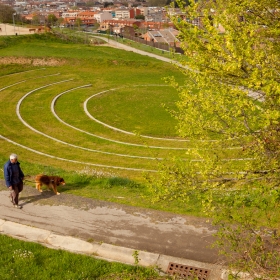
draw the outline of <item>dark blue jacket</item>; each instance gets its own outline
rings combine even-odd
[[[4,176],[6,184],[7,187],[12,186],[12,164],[10,160],[9,161],[5,163],[4,168]],[[20,163],[18,162],[14,163],[17,164],[19,168],[20,179],[23,180],[24,176],[24,174],[21,169],[20,167]]]

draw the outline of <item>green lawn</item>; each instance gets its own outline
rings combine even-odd
[[[150,85],[134,85],[133,88],[129,87],[121,88],[91,98],[88,105],[92,116],[93,116],[102,122],[114,127],[125,131],[137,133],[142,135],[146,135],[160,137],[176,137],[177,133],[175,128],[177,123],[175,119],[171,117],[169,112],[164,108],[163,104],[171,109],[175,110],[176,94],[172,90],[166,87],[160,86],[161,81],[160,80],[158,86]]]
[[[173,156],[189,160],[188,149],[198,148],[207,149],[207,142],[178,139],[176,132],[176,121],[168,111],[176,110],[175,102],[179,99],[176,91],[164,82],[164,78],[173,76],[180,83],[185,83],[187,78],[174,65],[145,56],[109,47],[81,44],[60,40],[50,35],[40,35],[0,37],[1,61],[6,58],[10,63],[1,64],[0,73],[1,78],[0,95],[0,133],[1,137],[0,156],[1,165],[5,162],[11,152],[18,153],[24,172],[32,176],[39,173],[63,175],[67,182],[67,187],[60,191],[97,199],[102,199],[130,205],[159,209],[176,213],[198,215],[202,215],[198,200],[194,197],[191,203],[168,202],[162,201],[152,204],[144,179],[147,174],[156,174],[160,162]],[[238,149],[218,151],[221,156],[227,158],[238,157]],[[238,169],[245,165],[245,160],[228,165]],[[122,201],[115,198],[122,195]],[[235,146],[234,142],[229,144]]]
[[[133,279],[137,280],[156,279],[168,279],[165,277],[159,277],[157,272],[152,268],[147,268],[136,266],[127,265],[115,262],[109,262],[89,256],[76,254],[61,250],[56,250],[47,248],[39,244],[17,240],[7,236],[0,235],[0,279],[3,280],[17,279],[24,280],[36,279],[45,280],[66,280],[104,279]]]

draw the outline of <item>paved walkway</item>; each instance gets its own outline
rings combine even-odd
[[[107,39],[103,37],[99,36],[99,37],[94,35],[93,37],[99,38],[104,40],[104,41],[108,42],[109,45],[114,47],[117,48],[122,49],[128,51],[134,52],[139,54],[151,57],[167,62],[177,63],[174,60],[158,55],[140,50],[129,46],[121,43],[118,41],[113,40],[111,39]]]
[[[190,69],[189,67],[181,65],[181,64],[173,59],[168,58],[152,53],[143,51],[129,46],[125,44],[122,44],[121,42],[110,39],[105,38],[101,36],[96,35],[92,35],[91,37],[95,37],[101,39],[102,39],[107,42],[109,46],[129,51],[154,58],[156,58],[156,59],[170,63],[172,63],[175,65],[177,65],[186,69]]]
[[[146,266],[156,265],[166,272],[170,262],[211,270],[211,280],[224,279],[226,268],[222,267],[216,250],[210,248],[215,230],[205,219],[191,217],[158,211],[132,207],[85,198],[63,193],[62,187],[60,196],[55,195],[50,191],[39,192],[33,187],[25,186],[20,198],[20,204],[24,207],[20,209],[13,208],[8,196],[9,192],[4,185],[3,179],[0,183],[0,232],[18,238],[41,243],[45,245],[80,253],[90,254],[94,253],[101,258],[125,263],[134,264],[133,252],[139,251],[140,265]]]
[[[29,30],[29,28],[20,27],[16,25],[15,26],[7,24],[2,24],[4,23],[0,24],[1,31],[0,32],[0,36],[15,35],[20,35],[31,34]]]

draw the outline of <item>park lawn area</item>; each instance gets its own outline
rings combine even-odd
[[[158,137],[177,137],[176,126],[177,123],[175,119],[171,117],[169,112],[163,107],[165,106],[172,110],[176,109],[175,104],[178,100],[175,93],[165,87],[160,86],[160,82],[158,86],[152,85],[135,85],[132,92],[131,88],[122,88],[99,95],[90,99],[88,105],[90,114],[102,122],[103,122],[111,126],[130,132],[138,133],[142,135],[146,135]],[[153,98],[149,97],[153,94]],[[161,103],[158,102],[159,99]]]
[[[52,279],[54,280],[73,279],[77,280],[82,279],[133,279],[137,280],[154,279],[166,279],[166,277],[160,277],[156,271],[152,268],[146,268],[135,265],[135,266],[102,260],[89,256],[77,254],[61,250],[50,249],[38,244],[15,239],[4,235],[0,235],[0,280],[16,279],[27,280],[34,279],[47,280]]]
[[[23,170],[26,176],[25,184],[35,188],[35,184],[34,177],[29,177],[29,174],[45,174],[58,175],[64,178],[66,182],[66,186],[59,186],[58,189],[61,194],[65,193],[88,198],[105,201],[137,207],[146,208],[174,213],[186,215],[200,216],[204,216],[204,214],[201,210],[201,203],[194,195],[190,201],[191,202],[173,201],[161,201],[151,202],[151,196],[143,178],[138,180],[129,179],[128,177],[121,177],[109,172],[88,168],[78,171],[69,171],[54,167],[55,166],[43,166],[43,165],[20,161]],[[5,158],[0,158],[0,165],[3,166],[7,159]],[[0,190],[6,190],[6,186],[1,186]],[[42,186],[43,191],[47,190],[46,186]],[[4,178],[2,172],[0,178]],[[24,199],[24,190],[22,196]]]
[[[176,91],[162,80],[168,76],[172,76],[180,83],[186,83],[186,76],[178,69],[172,65],[149,57],[105,46],[94,46],[64,41],[47,34],[26,36],[0,37],[1,59],[10,59],[10,63],[1,64],[0,73],[3,82],[0,94],[0,111],[1,119],[0,132],[2,136],[0,150],[0,163],[3,165],[11,152],[17,152],[25,174],[32,176],[42,173],[50,175],[58,175],[65,178],[67,185],[59,191],[66,193],[141,207],[150,208],[183,214],[202,216],[200,203],[195,196],[189,201],[160,201],[152,203],[149,191],[146,186],[145,176],[149,173],[156,174],[160,161],[173,156],[189,160],[188,149],[203,147],[208,145],[199,141],[190,141],[176,137],[176,121],[163,106],[170,110],[176,109],[175,103],[178,99]],[[88,112],[104,123],[135,134],[121,133],[89,119],[84,110],[84,102],[88,98]],[[237,149],[219,151],[220,155],[226,158],[238,156],[239,150]],[[237,169],[246,164],[243,160],[231,165]],[[51,108],[52,100],[63,93],[54,104],[55,115]],[[16,110],[20,103],[20,119]],[[145,134],[151,138],[144,138],[139,135]],[[74,88],[89,85],[85,88]]]

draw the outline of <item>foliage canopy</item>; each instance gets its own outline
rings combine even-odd
[[[280,0],[236,0],[232,1],[211,0],[207,1],[191,1],[187,7],[183,1],[176,1],[183,12],[180,16],[170,16],[179,31],[179,38],[186,57],[182,62],[185,67],[181,70],[192,77],[182,87],[173,78],[168,80],[178,91],[181,100],[177,103],[178,110],[172,114],[178,119],[178,132],[180,136],[197,142],[198,149],[189,150],[188,154],[192,156],[192,160],[187,161],[176,158],[161,165],[160,176],[151,180],[150,188],[158,199],[180,199],[187,202],[189,196],[195,194],[200,197],[206,212],[219,226],[218,243],[225,251],[234,267],[250,273],[256,277],[272,278],[280,276],[279,233],[279,210],[280,192],[279,187],[280,107],[280,66],[279,62],[280,44]]]

